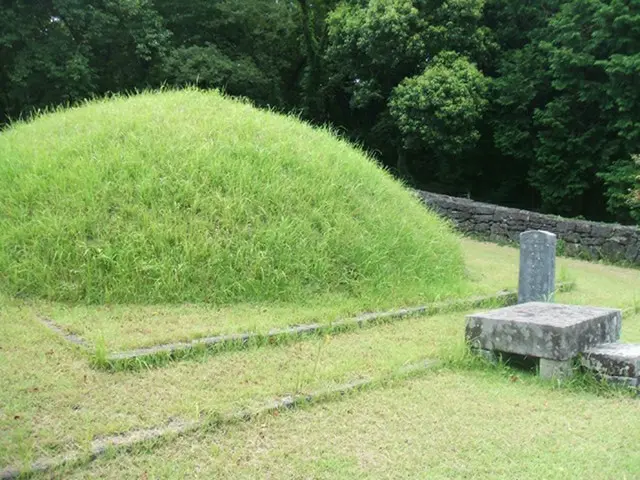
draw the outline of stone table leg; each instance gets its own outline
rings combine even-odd
[[[473,350],[472,348],[472,353],[478,356],[483,358],[489,362],[492,363],[498,363],[498,357],[494,351],[483,349],[479,349],[474,348]]]
[[[567,378],[572,376],[573,372],[573,363],[572,359],[560,361],[550,359],[540,358],[539,367],[539,374],[541,378],[551,379],[554,378]]]

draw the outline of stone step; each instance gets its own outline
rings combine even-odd
[[[640,374],[640,344],[626,344],[625,343],[605,343],[584,350],[581,358],[581,362],[584,367],[597,373],[604,376],[632,379],[636,379],[636,384]]]

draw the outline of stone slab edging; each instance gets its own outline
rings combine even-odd
[[[304,324],[280,329],[273,329],[266,333],[246,332],[199,338],[188,342],[178,342],[163,344],[107,354],[106,358],[96,365],[102,368],[113,369],[120,365],[136,365],[134,362],[161,356],[170,359],[197,349],[227,348],[240,348],[248,345],[252,342],[259,343],[275,343],[279,340],[307,335],[325,333],[335,333],[398,320],[417,315],[432,315],[447,311],[458,311],[467,309],[478,308],[496,303],[505,307],[517,303],[517,291],[503,291],[493,295],[433,303],[428,305],[381,312],[367,313],[352,318],[342,319],[327,323]],[[51,319],[42,317],[40,321],[49,328],[60,335],[66,340],[85,348],[91,348],[89,342],[79,336],[68,333]],[[557,284],[557,291],[564,292],[572,290],[575,286],[575,282],[562,282]]]
[[[480,202],[469,199],[416,190],[416,194],[425,205],[453,222],[457,229],[466,233],[500,243],[517,243],[519,234],[527,230],[544,230],[554,233],[562,243],[562,251],[564,255],[590,259],[600,259],[640,266],[640,227],[572,219]]]
[[[48,318],[44,317],[38,317],[39,321],[48,328],[52,331],[59,335],[67,341],[80,347],[84,349],[90,349],[91,347],[90,343],[83,338],[77,335],[68,332],[62,327],[57,324],[52,320]]]
[[[502,292],[497,295],[439,303],[429,305],[389,311],[363,314],[349,319],[342,319],[328,323],[320,323],[306,324],[279,329],[272,329],[265,334],[249,332],[208,337],[193,340],[189,342],[178,342],[113,353],[107,356],[107,361],[114,362],[136,359],[162,354],[170,355],[202,346],[208,347],[241,344],[245,344],[253,340],[257,341],[261,340],[274,341],[283,338],[327,332],[335,332],[382,322],[386,322],[423,314],[433,314],[451,309],[455,310],[479,307],[492,302],[497,302],[503,304],[511,304],[517,302],[517,294],[513,292]]]
[[[242,422],[248,422],[266,414],[293,409],[301,405],[324,403],[346,395],[395,381],[402,380],[423,374],[438,365],[439,361],[430,359],[406,365],[388,375],[377,378],[367,377],[307,394],[288,395],[266,403],[258,409],[235,411],[214,419],[206,417],[198,420],[187,421],[183,420],[173,420],[164,425],[143,429],[133,430],[120,434],[98,438],[92,441],[88,450],[52,457],[38,459],[26,468],[7,467],[0,471],[0,480],[10,480],[27,477],[36,474],[48,473],[66,467],[79,467],[89,464],[109,452],[131,449],[136,446],[177,436],[186,435],[202,429],[213,429]]]

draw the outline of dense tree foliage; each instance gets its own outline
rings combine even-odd
[[[564,214],[601,214],[603,192],[610,199],[609,207],[623,216],[625,208],[618,199],[621,189],[630,188],[629,177],[626,171],[635,166],[630,156],[637,151],[640,131],[640,92],[637,88],[640,75],[640,4],[631,12],[630,2],[593,0],[564,3],[558,12],[549,19],[545,26],[532,32],[532,40],[522,48],[508,54],[502,62],[495,99],[504,114],[496,118],[495,138],[503,153],[527,168],[528,182],[539,192],[542,208]]]
[[[64,103],[74,102],[93,95],[135,88],[149,81],[149,69],[165,54],[170,34],[149,0],[126,1],[110,0],[95,0],[88,2],[81,0],[2,0],[0,24],[0,121],[9,117],[17,117],[34,109]]]
[[[249,97],[259,104],[281,107],[285,105],[288,93],[296,88],[300,70],[304,64],[304,57],[299,44],[300,25],[299,12],[292,3],[272,0],[239,1],[235,0],[186,0],[178,2],[171,0],[154,0],[156,9],[165,21],[166,26],[172,33],[172,49],[156,73],[155,80],[166,82],[173,85],[196,84],[204,88],[222,87],[230,94]]]
[[[406,78],[392,91],[390,103],[391,115],[401,134],[404,149],[415,157],[429,160],[428,169],[451,181],[460,181],[464,176],[461,163],[453,160],[458,156],[462,155],[475,147],[480,137],[478,127],[481,120],[487,103],[486,96],[487,79],[465,57],[459,57],[455,52],[442,52],[428,62],[423,72],[415,76]],[[423,163],[422,169],[427,169]]]
[[[197,84],[205,88],[219,88],[271,108],[296,111],[315,123],[329,123],[374,153],[382,163],[415,186],[565,215],[640,223],[638,192],[640,141],[640,1],[634,0],[190,0],[175,2],[167,0],[0,0],[0,122],[28,114],[35,109],[74,102],[91,96],[164,85]]]

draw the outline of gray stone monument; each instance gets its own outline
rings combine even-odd
[[[554,302],[555,277],[556,234],[539,230],[531,230],[520,233],[520,263],[519,272],[518,303],[535,302]]]

